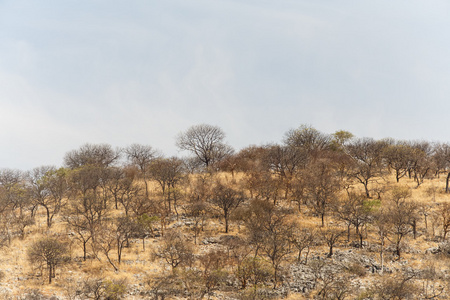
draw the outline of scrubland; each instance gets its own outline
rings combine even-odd
[[[251,146],[235,153],[224,147],[212,148],[216,151],[228,150],[207,160],[164,158],[147,146],[134,145],[126,149],[114,150],[108,145],[87,145],[67,153],[63,168],[40,167],[27,172],[6,169],[0,170],[0,246],[0,298],[10,299],[450,299],[450,245],[448,241],[450,228],[450,197],[447,186],[450,156],[445,144],[352,138],[349,133],[340,132],[327,136],[307,126],[287,133],[284,145]]]

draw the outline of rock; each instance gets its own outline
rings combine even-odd
[[[210,244],[214,244],[218,243],[217,239],[213,237],[206,237],[202,240],[202,244],[206,245]]]
[[[427,249],[426,249],[425,253],[428,254],[439,254],[441,251],[440,247],[432,247]]]

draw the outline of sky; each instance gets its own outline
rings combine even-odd
[[[134,143],[149,145],[168,155],[186,155],[176,149],[175,137],[193,125],[204,123],[219,126],[227,134],[226,141],[237,150],[253,144],[280,143],[288,130],[306,123],[325,133],[346,130],[358,137],[391,138],[449,142],[450,84],[450,2],[433,0],[379,0],[375,1],[307,0],[138,0],[125,1],[109,0],[0,0],[0,167],[27,170],[43,165],[62,166],[64,154],[86,143],[107,143],[115,147],[124,147]]]

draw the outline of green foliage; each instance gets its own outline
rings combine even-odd
[[[254,288],[255,287],[260,284],[263,284],[273,277],[274,269],[272,265],[269,261],[258,256],[256,257],[246,257],[239,265],[235,273],[235,275],[239,280],[241,282],[242,288],[246,287],[248,283],[253,284]]]
[[[148,230],[151,232],[153,232],[153,224],[156,222],[160,221],[160,218],[157,216],[149,216],[149,215],[145,213],[137,217],[137,222],[143,229]]]
[[[378,210],[381,206],[381,200],[379,199],[365,199],[363,203],[363,208],[369,212],[372,212]]]
[[[113,300],[115,300],[122,299],[125,294],[127,290],[127,284],[125,280],[107,280],[105,281],[104,282],[104,286],[106,299]]]

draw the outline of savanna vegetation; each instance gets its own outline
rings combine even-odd
[[[106,144],[86,144],[65,154],[61,167],[43,166],[27,171],[0,169],[0,297],[6,299],[444,299],[450,298],[450,197],[450,144],[388,139],[357,138],[345,131],[326,134],[306,125],[287,131],[280,144],[255,145],[236,151],[225,142],[225,134],[219,127],[203,124],[188,128],[176,138],[176,146],[190,155],[186,157],[167,157],[149,145],[134,144],[122,149]]]

